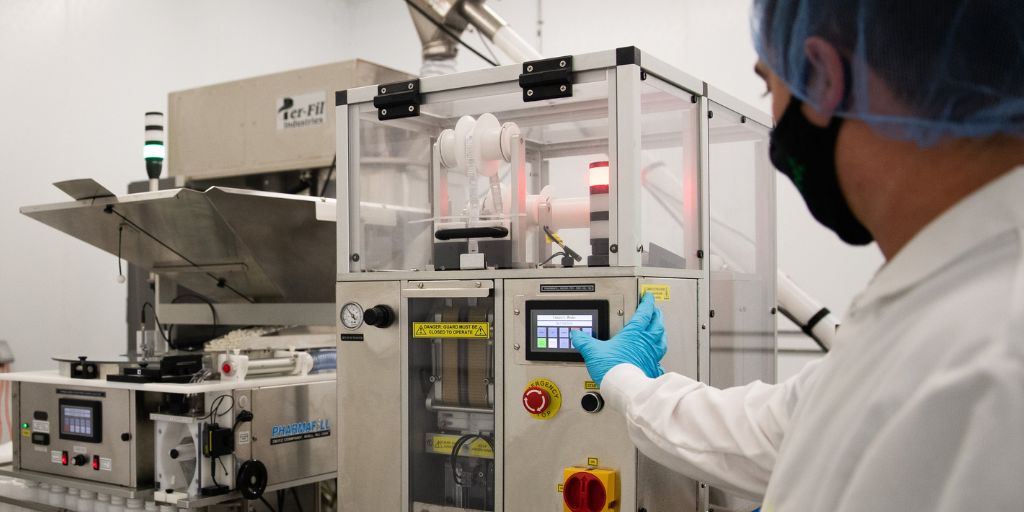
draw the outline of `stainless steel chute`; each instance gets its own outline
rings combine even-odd
[[[202,192],[186,188],[23,207],[21,213],[103,250],[160,275],[217,302],[328,303],[334,299],[336,229],[333,220],[318,220],[317,209],[333,211],[335,200],[331,199],[216,187]]]

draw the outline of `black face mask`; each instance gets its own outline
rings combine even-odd
[[[814,125],[801,112],[802,101],[793,97],[770,137],[770,157],[774,166],[790,178],[801,194],[814,218],[837,234],[844,242],[854,245],[865,245],[873,241],[873,237],[855,217],[843,195],[838,182],[835,164],[835,152],[838,135],[843,119],[835,116],[827,128],[821,128]]]

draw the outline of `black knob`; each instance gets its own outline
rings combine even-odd
[[[585,394],[584,394],[581,400],[581,405],[584,410],[589,413],[598,413],[604,406],[604,401],[600,394],[595,392],[590,392]]]
[[[79,454],[75,456],[72,460],[73,465],[77,466],[81,466],[85,465],[87,461],[87,457],[84,455]]]
[[[175,449],[171,449],[173,450],[170,450],[169,454],[172,459],[177,459],[179,455],[179,452]]]
[[[364,322],[368,325],[380,328],[384,328],[389,326],[395,321],[395,313],[389,306],[383,305],[378,305],[364,312]]]
[[[130,441],[131,437],[131,434],[129,433],[122,433],[120,437],[122,441],[126,441],[124,442]]]

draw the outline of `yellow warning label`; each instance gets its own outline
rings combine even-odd
[[[595,382],[591,381],[585,381],[584,386],[586,390],[598,390],[600,389],[598,385]]]
[[[427,449],[429,452],[447,455],[450,455],[460,436],[455,436],[439,434],[435,434],[427,437]],[[494,457],[494,452],[488,443],[481,439],[475,439],[474,441],[466,443],[460,449],[459,455],[493,459]]]
[[[645,293],[650,293],[654,296],[656,301],[670,301],[670,285],[661,285],[643,284],[641,287],[641,299]]]
[[[562,493],[564,489],[564,484],[558,484],[557,487],[557,492]]]
[[[588,458],[587,462],[588,466],[599,466],[599,459],[597,458]]]
[[[489,323],[413,323],[413,338],[477,338],[486,339],[490,338]]]
[[[27,429],[22,429],[21,434],[24,437],[31,437],[31,431]]]

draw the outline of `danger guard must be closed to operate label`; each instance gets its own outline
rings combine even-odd
[[[413,338],[473,338],[486,339],[490,338],[489,327],[489,323],[413,323]]]

